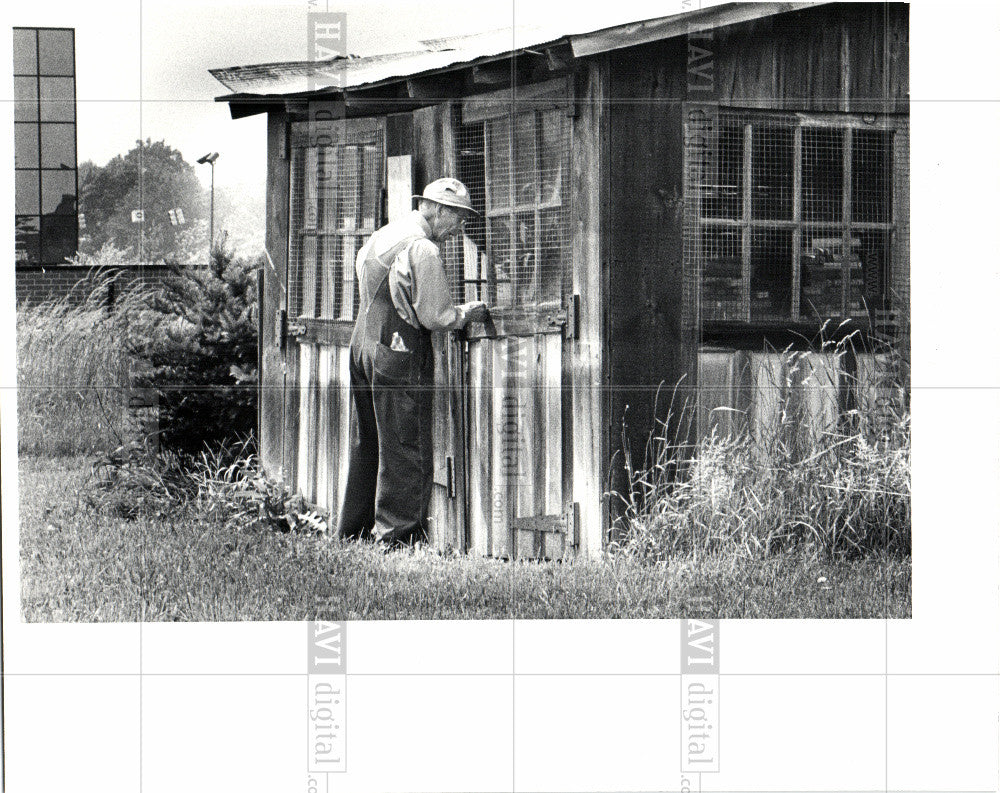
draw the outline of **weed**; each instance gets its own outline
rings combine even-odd
[[[701,427],[702,437],[689,444],[696,411],[682,405],[680,421],[673,419],[673,401],[658,434],[651,434],[643,465],[635,465],[626,449],[624,462],[630,490],[617,496],[624,507],[617,523],[616,551],[650,561],[736,552],[745,557],[764,558],[796,544],[817,549],[827,556],[852,557],[878,552],[908,556],[910,549],[910,422],[901,362],[886,345],[868,359],[858,354],[856,334],[822,344],[818,354],[788,349],[769,355],[753,374],[754,406],[744,411],[727,408],[726,420]],[[844,360],[874,362],[880,368],[874,378],[845,370]],[[840,380],[837,388],[830,387],[832,371]],[[671,437],[668,427],[680,427]]]
[[[20,453],[60,455],[110,451],[133,440],[137,432],[127,406],[132,362],[124,344],[124,317],[149,297],[139,286],[119,289],[114,309],[110,309],[106,299],[119,278],[100,257],[92,261],[96,273],[86,294],[71,294],[62,299],[19,306],[17,316],[18,444]]]

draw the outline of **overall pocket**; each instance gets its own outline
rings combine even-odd
[[[414,380],[414,366],[413,353],[409,351],[397,351],[380,342],[376,342],[373,363],[374,374],[373,385],[408,385]]]
[[[420,388],[417,366],[413,351],[396,351],[384,344],[377,342],[373,362],[373,388],[382,392],[383,403],[390,414],[389,421],[401,446],[416,448],[419,444],[421,419],[417,395]]]

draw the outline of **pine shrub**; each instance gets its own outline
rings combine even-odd
[[[238,445],[254,434],[257,412],[257,271],[262,262],[235,257],[224,237],[214,249],[208,267],[172,266],[172,276],[153,294],[148,304],[128,321],[129,340],[136,367],[135,386],[152,389],[157,396],[159,412],[159,443],[162,448],[184,454],[196,454],[204,449]]]

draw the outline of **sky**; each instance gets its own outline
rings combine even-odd
[[[351,53],[370,54],[415,48],[418,40],[497,29],[512,25],[554,26],[562,32],[580,32],[632,21],[668,15],[714,3],[697,0],[638,0],[580,5],[541,0],[486,3],[459,2],[455,0],[358,2],[354,0],[282,0],[260,3],[193,2],[186,0],[122,0],[94,3],[48,0],[44,3],[19,3],[0,12],[10,26],[55,26],[76,28],[78,116],[78,161],[92,160],[100,165],[132,148],[138,139],[164,140],[192,163],[208,151],[221,152],[214,169],[217,187],[263,189],[265,174],[265,116],[231,120],[227,105],[213,100],[229,92],[209,74],[208,68],[305,59],[308,11],[339,11],[347,14],[347,47]],[[207,187],[211,169],[200,165],[196,170]]]

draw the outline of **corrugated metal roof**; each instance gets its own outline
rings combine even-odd
[[[621,25],[581,34],[572,34],[534,26],[518,26],[468,35],[421,41],[424,49],[367,56],[350,56],[318,61],[295,61],[211,69],[210,73],[234,94],[218,98],[224,101],[247,97],[284,96],[314,92],[363,88],[474,62],[507,56],[514,52],[565,43],[570,45],[575,56],[580,57],[685,34],[692,29],[708,29],[825,4],[800,2],[796,3],[729,3],[695,11]]]
[[[374,85],[396,78],[403,78],[497,56],[505,56],[513,51],[547,44],[561,39],[558,32],[534,26],[519,26],[464,36],[422,41],[425,49],[376,55],[339,57],[325,60],[285,62],[214,69],[208,70],[216,79],[236,94],[249,95],[288,95],[327,89],[348,89]]]

